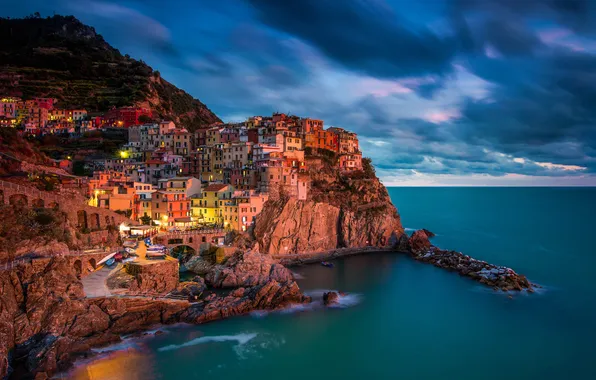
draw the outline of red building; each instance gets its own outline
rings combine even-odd
[[[57,100],[53,98],[45,98],[37,97],[33,99],[37,107],[46,109],[47,110],[51,110],[54,108],[54,104]]]
[[[124,108],[113,109],[109,111],[105,114],[104,118],[108,123],[116,126],[128,128],[130,126],[139,124],[139,117],[143,115],[147,116],[151,118],[152,114],[151,110],[143,108],[127,107],[122,107]]]

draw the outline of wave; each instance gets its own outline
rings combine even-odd
[[[257,333],[241,333],[243,334],[232,335],[206,336],[200,337],[179,345],[174,344],[158,348],[159,352],[175,350],[182,348],[208,343],[215,342],[226,342],[233,341],[237,342],[240,346],[247,343],[258,335]]]
[[[339,294],[338,303],[330,307],[337,308],[346,308],[354,306],[360,303],[362,299],[362,295],[358,293],[345,293],[343,294],[336,290],[317,289],[309,292],[305,292],[306,295],[311,296],[313,300],[312,304],[323,306],[323,297],[325,293],[330,292],[335,292]]]
[[[290,314],[314,311],[327,308],[347,308],[352,307],[360,303],[362,299],[362,295],[357,293],[341,294],[336,290],[317,289],[315,290],[304,292],[304,294],[312,298],[312,302],[307,304],[293,304],[279,310],[274,311],[256,310],[250,313],[252,317],[260,319],[264,318],[270,314]],[[336,292],[339,294],[338,303],[330,306],[325,306],[323,300],[323,295],[328,292]]]
[[[296,272],[295,272],[292,271],[291,273],[294,279],[297,280],[301,280],[306,278],[301,274]]]

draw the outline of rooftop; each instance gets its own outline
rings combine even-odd
[[[212,185],[208,185],[204,190],[205,191],[220,191],[229,186],[231,186],[227,184],[210,184]]]

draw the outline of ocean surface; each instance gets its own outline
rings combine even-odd
[[[511,267],[545,288],[535,294],[514,294],[512,299],[456,274],[411,260],[406,255],[381,253],[352,257],[336,261],[333,269],[315,265],[295,268],[301,288],[317,297],[326,289],[350,292],[342,301],[342,308],[330,309],[314,307],[271,313],[258,313],[200,326],[175,326],[164,329],[165,334],[146,339],[129,339],[89,361],[80,363],[68,376],[78,379],[337,379],[596,379],[596,249],[593,242],[596,224],[596,188],[389,188],[390,195],[408,229],[426,228],[438,234],[433,242],[440,247],[457,250],[492,263]]]

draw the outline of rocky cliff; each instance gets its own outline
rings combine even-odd
[[[352,248],[368,246],[384,247],[396,244],[404,234],[399,214],[391,202],[388,192],[375,175],[369,161],[366,162],[365,170],[351,173],[341,173],[333,167],[331,162],[323,157],[318,157],[311,154],[308,159],[309,175],[312,183],[307,201],[281,197],[267,203],[255,222],[254,237],[261,252],[278,255],[308,253],[332,250],[338,248]]]

